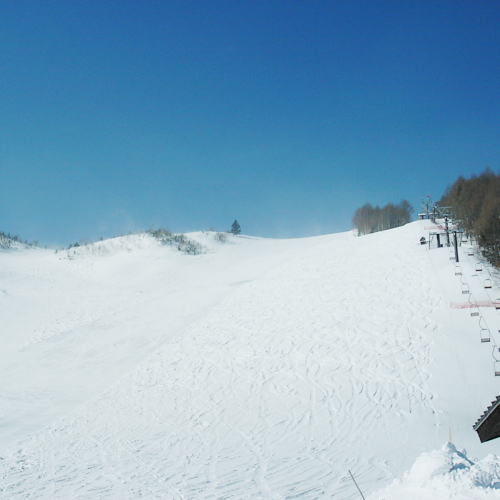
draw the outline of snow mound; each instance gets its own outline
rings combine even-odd
[[[121,236],[91,243],[75,245],[65,251],[67,258],[72,259],[86,257],[105,257],[120,254],[154,249],[163,246],[170,247],[186,254],[195,255],[205,252],[205,247],[199,242],[181,233],[171,233],[167,231],[160,230]]]
[[[466,500],[500,498],[500,457],[491,454],[479,461],[475,462],[468,458],[465,451],[458,451],[452,443],[446,443],[441,449],[421,454],[416,460],[409,472],[405,473],[402,479],[398,479],[386,488],[371,495],[370,500],[393,500],[404,498],[424,500],[443,500],[447,499]]]
[[[158,246],[158,242],[150,235],[145,233],[126,235],[86,244],[71,247],[66,251],[68,258],[72,258],[96,256],[96,257],[111,256],[121,253],[126,253],[138,250],[149,249]]]
[[[129,253],[137,251],[150,250],[161,247],[170,247],[180,252],[190,255],[198,255],[209,251],[213,251],[219,246],[230,241],[229,236],[224,233],[207,232],[175,233],[162,229],[146,231],[145,232],[121,236],[91,243],[79,244],[72,246],[64,252],[69,259],[73,259],[85,257],[98,257],[113,256],[118,254]]]

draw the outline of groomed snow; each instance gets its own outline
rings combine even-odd
[[[429,251],[418,243],[430,221],[419,221],[397,229],[357,238],[351,232],[289,241],[231,236],[226,244],[215,241],[213,232],[188,235],[205,246],[205,254],[190,256],[161,245],[149,235],[132,235],[102,242],[71,253],[34,249],[0,253],[0,498],[92,499],[97,498],[359,498],[347,471],[351,470],[365,494],[374,494],[411,469],[406,486],[413,487],[415,458],[451,439],[475,458],[498,452],[498,442],[480,443],[471,426],[499,391],[499,380],[493,376],[492,343],[480,344],[478,318],[470,317],[470,310],[450,308],[450,303],[465,302],[460,279],[467,282],[477,302],[499,297],[498,288],[484,290],[481,273],[474,272],[475,258],[467,256],[462,246],[462,277],[456,277],[448,248]],[[482,324],[487,324],[498,346],[499,310],[481,307]],[[490,486],[473,484],[492,497],[498,476],[498,458],[485,458],[492,473]]]

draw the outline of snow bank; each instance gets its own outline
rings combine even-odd
[[[481,460],[474,462],[467,457],[465,450],[460,453],[452,443],[447,443],[439,450],[421,454],[408,472],[404,474],[403,478],[394,481],[390,486],[371,495],[368,500],[398,500],[402,498],[425,500],[443,500],[447,499],[462,500],[489,499],[500,498],[500,462],[498,456],[490,454]]]

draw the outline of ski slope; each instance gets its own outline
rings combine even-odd
[[[448,439],[467,449],[469,458],[499,451],[497,441],[481,444],[471,426],[500,390],[500,379],[493,376],[492,342],[480,344],[477,319],[468,310],[449,306],[466,301],[460,282],[466,280],[476,301],[487,301],[500,295],[497,285],[487,291],[474,269],[475,260],[461,248],[462,276],[456,277],[448,248],[429,250],[417,243],[430,221],[418,221],[399,228],[358,238],[350,232],[310,238],[282,240],[230,236],[227,243],[216,242],[212,232],[188,235],[206,247],[206,253],[192,257],[163,246],[147,234],[126,236],[79,248],[71,253],[37,249],[0,252],[0,498],[66,499],[126,498],[196,499],[285,498],[360,498],[347,472],[351,470],[365,494],[373,494],[410,469],[418,454],[440,448]],[[499,347],[500,311],[483,306],[481,316]],[[491,484],[476,498],[500,498]]]

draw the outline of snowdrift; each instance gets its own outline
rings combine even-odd
[[[424,453],[419,456],[410,470],[401,480],[396,480],[388,487],[370,496],[368,500],[399,500],[403,498],[425,500],[452,500],[478,500],[500,498],[500,458],[495,455],[489,455],[475,463],[466,456],[465,451],[459,452],[452,443],[448,443],[439,450],[428,453]]]

